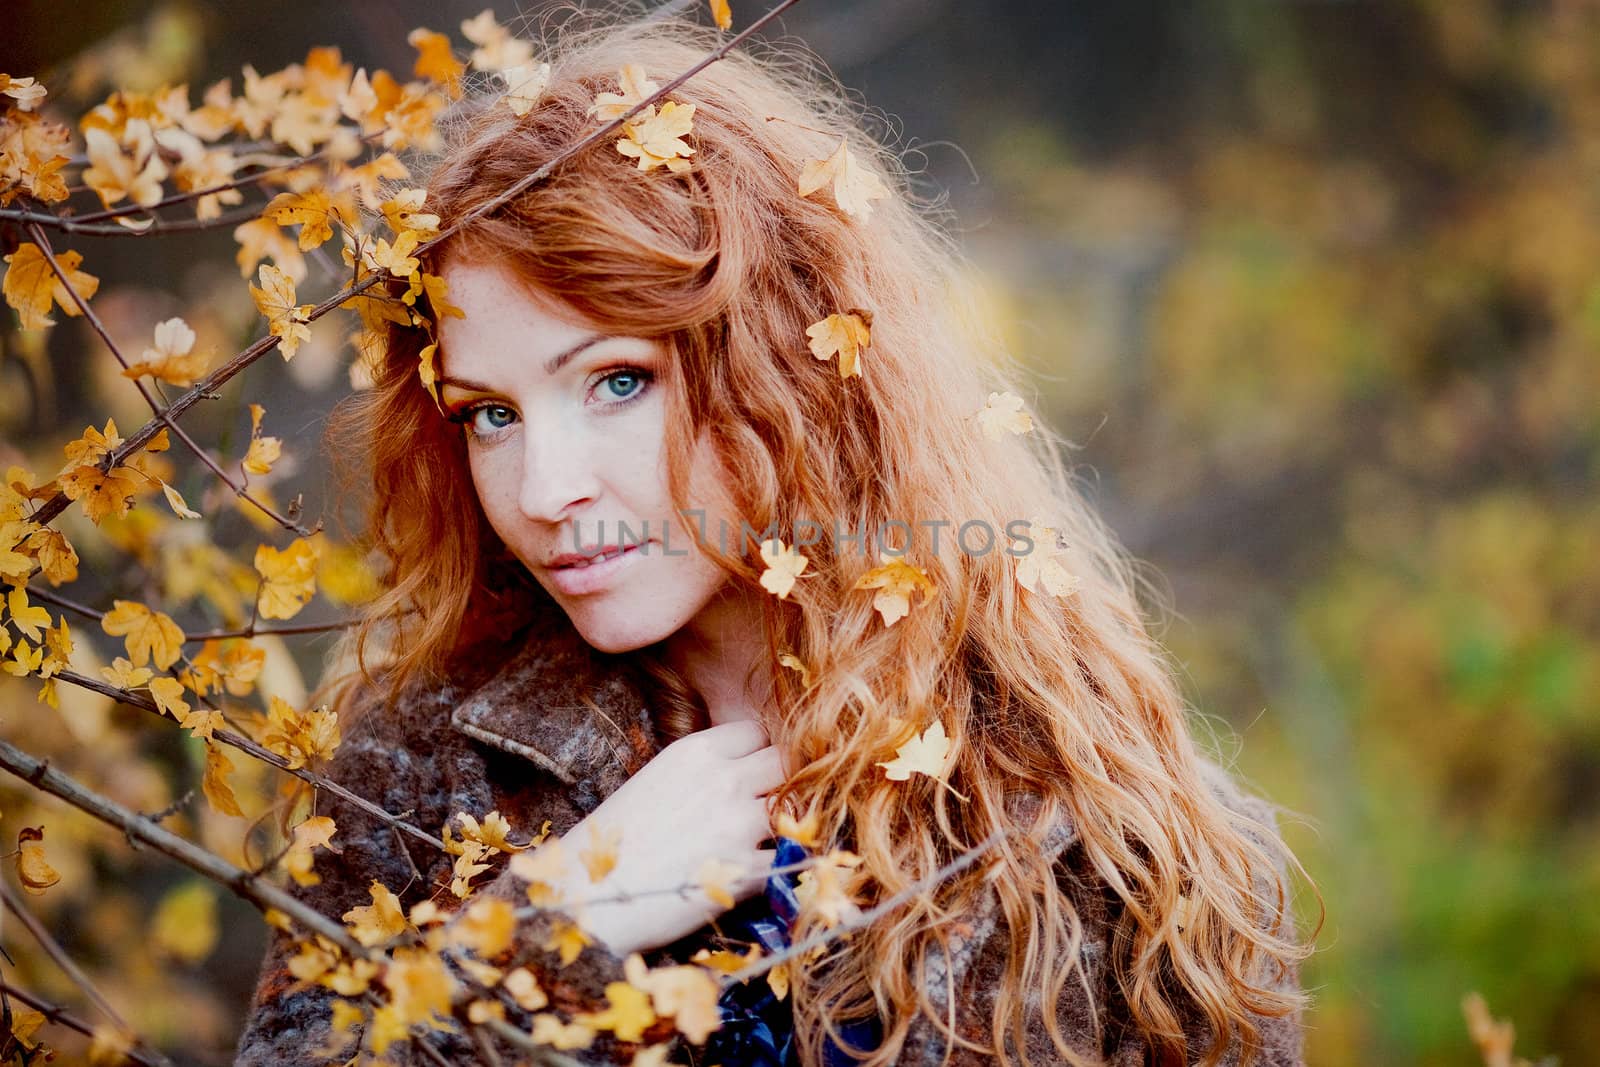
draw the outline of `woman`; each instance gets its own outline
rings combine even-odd
[[[423,827],[498,810],[524,839],[547,819],[564,852],[616,861],[597,883],[568,864],[549,905],[518,929],[514,957],[541,980],[549,1041],[623,977],[628,954],[667,964],[780,916],[781,944],[839,932],[827,950],[789,960],[786,996],[723,999],[720,1053],[679,1041],[675,1061],[718,1062],[886,1063],[1299,1063],[1302,943],[1290,916],[1287,852],[1266,803],[1244,795],[1194,747],[1169,663],[1142,623],[1128,561],[1061,467],[1056,440],[988,401],[1015,384],[1006,360],[964,325],[955,247],[911,201],[895,158],[861,134],[836,88],[793,53],[729,56],[674,90],[625,137],[595,145],[435,248],[425,265],[449,284],[431,309],[437,333],[395,328],[369,391],[344,417],[374,486],[370,534],[392,566],[358,639],[366,669],[343,680],[346,735],[332,777]],[[426,206],[447,230],[715,47],[707,31],[661,21],[565,31],[550,52],[550,81],[526,115],[491,105],[454,134],[427,186]],[[328,914],[366,903],[374,878],[413,902],[448,902],[452,859],[333,799],[343,853],[317,858],[322,883],[299,892]],[[330,991],[292,987],[289,939],[278,934],[265,968],[239,1062],[288,1062],[329,1040]],[[761,872],[799,847],[850,850],[802,888],[798,915],[782,915],[787,880]],[[702,880],[709,859],[742,868],[722,894],[638,894]],[[502,866],[477,893],[527,904],[527,881]],[[587,1055],[627,1062],[639,1045],[600,1025]],[[465,1035],[438,1032],[426,1062],[484,1055]],[[554,933],[574,912],[591,940],[563,966]],[[903,894],[868,923],[851,918]]]

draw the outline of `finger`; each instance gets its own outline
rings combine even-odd
[[[743,786],[749,790],[749,795],[763,796],[778,788],[786,778],[783,765],[784,756],[777,746],[769,745],[735,761],[734,766],[736,776]]]
[[[727,759],[736,759],[747,755],[767,745],[769,740],[765,729],[757,720],[737,720],[713,726],[690,736],[695,737],[715,756]]]
[[[734,878],[733,885],[729,887],[730,894],[737,899],[744,899],[764,890],[769,870],[775,861],[776,849],[763,849],[752,852],[743,872]]]

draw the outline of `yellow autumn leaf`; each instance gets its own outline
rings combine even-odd
[[[440,220],[438,215],[423,211],[426,198],[426,190],[421,188],[408,188],[400,190],[392,197],[380,205],[380,210],[396,235],[409,231],[414,232],[423,237],[430,236],[438,231]]]
[[[502,98],[513,113],[519,117],[526,116],[538,102],[547,87],[551,74],[551,66],[547,61],[506,67],[498,73],[507,86]]]
[[[592,882],[600,882],[615,868],[619,858],[618,851],[622,834],[622,828],[617,826],[607,826],[603,828],[596,825],[590,825],[590,846],[579,854]]]
[[[437,373],[434,360],[437,350],[437,343],[432,343],[423,348],[419,354],[418,370],[419,378],[432,397],[436,405],[441,404],[437,388]]]
[[[491,9],[485,9],[472,19],[463,20],[460,25],[462,35],[477,46],[469,58],[472,68],[482,71],[499,71],[528,62],[532,55],[532,45],[528,42],[516,39],[507,28],[497,22]]]
[[[841,137],[839,145],[828,158],[806,161],[797,182],[799,196],[807,196],[831,182],[835,201],[841,210],[865,223],[871,215],[871,200],[889,197],[889,190],[873,172],[861,166],[849,149],[847,139]]]
[[[591,939],[576,922],[561,920],[556,923],[543,947],[548,951],[557,951],[562,965],[568,965],[578,958],[584,947],[593,943]]]
[[[624,136],[615,143],[620,154],[638,160],[638,170],[647,171],[663,165],[674,174],[689,170],[691,164],[688,158],[695,151],[683,138],[691,133],[695,104],[679,104],[670,100],[663,103],[659,111],[651,104],[623,125]]]
[[[282,271],[272,265],[263,263],[259,266],[258,277],[262,286],[251,285],[250,290],[258,309],[268,319],[270,333],[280,338],[280,351],[286,361],[292,359],[301,343],[310,339],[310,330],[307,324],[313,305],[296,305],[295,283]]]
[[[406,41],[419,51],[412,71],[417,77],[431,80],[442,85],[452,99],[461,95],[460,82],[466,68],[465,64],[453,57],[449,38],[444,34],[422,28],[415,28],[410,33]]]
[[[18,110],[25,112],[35,109],[47,94],[47,88],[33,77],[13,77],[0,73],[0,95],[11,97]]]
[[[136,378],[147,375],[177,386],[188,386],[204,375],[209,358],[207,354],[192,352],[197,336],[182,318],[174,317],[157,324],[154,333],[154,346],[144,350],[140,361],[133,363],[122,372],[124,377]]]
[[[65,536],[55,529],[44,527],[36,530],[28,537],[23,547],[35,556],[47,580],[55,587],[77,579],[79,558],[75,550]]]
[[[475,951],[482,960],[495,957],[512,945],[516,922],[513,905],[504,899],[484,898],[468,906],[452,925],[450,944]]]
[[[548,1004],[548,996],[540,986],[535,976],[525,967],[520,967],[511,971],[502,982],[502,986],[524,1010],[531,1012],[537,1011]]]
[[[17,868],[19,878],[25,890],[32,895],[41,895],[60,880],[60,876],[45,859],[43,841],[44,833],[41,827],[23,827],[18,834]]]
[[[59,477],[58,482],[64,495],[70,500],[80,503],[86,516],[97,525],[107,517],[123,518],[130,511],[135,497],[145,486],[144,480],[131,467],[117,466],[107,473],[97,467],[85,465],[74,468]]]
[[[226,777],[235,767],[220,744],[207,743],[205,747],[206,759],[202,785],[203,793],[214,810],[223,815],[243,817],[243,813],[238,804],[237,799]]]
[[[597,1034],[593,1029],[578,1023],[565,1023],[556,1015],[547,1012],[534,1015],[531,1038],[535,1044],[547,1045],[556,1050],[571,1050],[588,1048]]]
[[[43,648],[33,648],[24,640],[19,639],[11,652],[12,658],[0,665],[0,669],[19,678],[38,671],[42,665],[44,652]]]
[[[409,926],[397,896],[379,881],[373,879],[368,888],[373,901],[371,905],[354,907],[340,916],[350,929],[351,935],[361,944],[370,947],[383,944],[401,935]]]
[[[741,872],[739,865],[710,856],[701,865],[697,872],[696,878],[702,889],[710,899],[726,909],[734,907],[735,901],[730,888],[731,883]]]
[[[234,229],[233,236],[239,246],[236,255],[241,277],[248,279],[262,261],[270,258],[283,273],[296,284],[303,282],[308,275],[308,268],[295,240],[270,219],[259,217],[243,223]]]
[[[771,539],[760,544],[760,555],[767,568],[759,578],[762,588],[782,599],[791,591],[797,579],[804,571],[809,561],[807,557],[799,552],[798,547],[786,547],[781,539]]]
[[[476,841],[492,849],[512,853],[527,849],[531,844],[514,844],[508,838],[512,831],[508,820],[495,809],[485,816],[481,824],[474,816],[465,812],[456,812],[452,819],[461,822],[463,839]],[[442,835],[447,852],[457,853],[460,845],[451,836],[451,823],[447,822]]]
[[[180,493],[168,483],[161,481],[162,491],[169,505],[177,516],[183,519],[202,518],[201,514],[189,508]]]
[[[395,1012],[398,1020],[409,1026],[419,1024],[439,1025],[434,1014],[448,1020],[455,982],[442,959],[428,948],[403,946],[393,950],[392,959],[382,979],[390,994],[390,1006]]]
[[[149,690],[153,700],[161,711],[172,716],[181,723],[187,716],[191,706],[183,699],[184,688],[180,682],[175,679],[167,677],[154,677],[149,683]]]
[[[1067,566],[1068,555],[1057,540],[1056,531],[1036,519],[1029,523],[1028,539],[1033,546],[1026,552],[1021,551],[1022,539],[1014,539],[1012,549],[1017,558],[1016,570],[1017,582],[1022,588],[1045,595],[1063,598],[1071,595],[1081,586],[1082,578]]]
[[[914,736],[896,749],[897,756],[891,761],[880,761],[874,765],[885,767],[887,779],[898,781],[905,781],[915,772],[937,779],[941,778],[950,747],[950,743],[941,721],[936,719],[919,735]]]
[[[336,832],[336,822],[327,816],[314,816],[304,820],[293,828],[290,846],[284,858],[284,865],[296,883],[302,886],[315,886],[322,880],[314,871],[314,849],[321,846],[335,853],[342,853],[342,848],[333,845],[330,840]]]
[[[163,198],[161,182],[170,173],[156,146],[148,124],[140,120],[131,120],[127,127],[128,139],[132,142],[125,153],[123,143],[105,129],[92,127],[85,131],[85,147],[90,166],[82,172],[83,182],[99,195],[103,205],[107,207],[124,199],[130,199],[141,206],[150,207]],[[142,228],[139,223],[129,228]]]
[[[258,436],[252,438],[242,463],[243,469],[251,474],[264,475],[270,473],[272,466],[281,456],[281,439],[275,436]]]
[[[259,546],[255,555],[254,566],[262,580],[258,603],[261,617],[269,619],[286,619],[294,617],[314,595],[318,555],[314,544],[304,539],[298,539],[282,550],[264,544]]]
[[[109,418],[104,428],[99,430],[92,425],[88,426],[80,437],[64,446],[63,453],[67,461],[64,472],[76,466],[96,464],[108,453],[120,447],[124,442],[117,429],[114,419]]]
[[[820,813],[812,809],[804,818],[797,820],[788,812],[779,812],[774,821],[774,828],[779,835],[790,838],[808,849],[816,848],[820,842]]]
[[[774,996],[781,1002],[787,997],[790,985],[790,978],[788,968],[788,961],[770,967],[766,974],[766,981]]]
[[[846,884],[848,870],[860,865],[861,857],[847,850],[835,849],[818,859],[816,865],[798,875],[795,890],[796,898],[802,908],[815,911],[826,926],[831,928],[859,913],[859,907],[848,891]]]
[[[640,1041],[646,1028],[655,1022],[657,1016],[651,1005],[649,995],[626,981],[613,981],[606,984],[605,991],[608,1002],[607,1008],[598,1012],[578,1013],[573,1016],[573,1022],[593,1029],[612,1031],[618,1040],[632,1042]]]
[[[882,563],[862,576],[852,588],[856,590],[877,589],[873,603],[874,608],[880,613],[886,627],[891,626],[910,612],[910,595],[920,590],[925,601],[936,593],[936,586],[923,570],[899,558],[883,553],[879,555]]]
[[[39,1048],[39,1043],[34,1040],[34,1034],[47,1020],[42,1012],[12,1007],[11,1035],[26,1049],[33,1050]]]
[[[802,686],[809,687],[812,683],[813,677],[809,669],[800,658],[789,652],[780,652],[777,658],[781,665],[800,673]]]
[[[1012,393],[990,392],[985,407],[978,412],[976,417],[981,430],[986,437],[992,440],[1001,440],[1007,432],[1020,435],[1031,432],[1033,425],[1032,416],[1022,410],[1024,403],[1022,398]]]
[[[659,89],[658,84],[647,78],[643,68],[636,64],[628,63],[620,70],[618,76],[620,92],[604,92],[597,94],[589,110],[589,114],[605,122],[616,119]]]
[[[477,841],[467,840],[459,843],[459,851],[453,865],[450,887],[452,894],[461,899],[465,899],[475,888],[471,883],[473,878],[489,869],[490,865],[482,860],[493,852]]]
[[[632,986],[649,994],[653,1009],[658,1016],[672,1018],[679,1031],[696,1044],[703,1044],[711,1032],[720,1028],[721,1022],[718,1004],[720,989],[708,970],[700,966],[676,965],[647,968],[640,954],[632,953],[624,960],[624,975]]]
[[[22,329],[40,329],[54,324],[49,315],[52,301],[71,317],[81,314],[76,302],[52,269],[42,250],[33,242],[22,242],[15,252],[3,257],[9,265],[0,288],[7,303],[18,311]],[[80,253],[68,249],[55,257],[78,297],[86,301],[97,292],[100,279],[77,269],[83,260]]]
[[[132,689],[144,686],[153,676],[153,672],[147,667],[136,667],[126,658],[116,657],[111,666],[101,668],[101,675],[112,685],[122,689]]]
[[[377,238],[370,252],[372,263],[399,278],[408,278],[415,275],[420,265],[420,260],[412,255],[420,242],[418,233],[413,230],[405,230],[397,235],[392,245],[385,238]]]
[[[7,594],[7,605],[10,621],[32,641],[40,642],[42,628],[50,627],[50,617],[47,609],[30,604],[26,588],[14,585]]]
[[[301,713],[279,697],[270,698],[267,722],[259,740],[264,747],[286,759],[289,770],[297,769],[332,758],[342,740],[337,712],[323,706]]]
[[[282,227],[299,225],[298,250],[305,251],[317,248],[332,238],[334,225],[339,221],[338,211],[326,190],[315,188],[303,193],[288,191],[279,194],[263,208],[262,214]]]
[[[203,881],[191,881],[165,894],[158,905],[151,923],[150,940],[157,953],[191,964],[199,963],[209,956],[216,944],[219,932],[216,910],[216,897],[209,884]]]
[[[131,664],[139,668],[153,660],[157,668],[165,670],[179,659],[184,638],[183,631],[164,613],[154,611],[139,602],[115,600],[111,611],[106,613],[101,621],[102,628],[109,636],[123,636]]]
[[[850,309],[844,312],[832,314],[808,326],[806,330],[810,350],[816,359],[825,361],[837,354],[839,358],[838,365],[841,379],[862,376],[860,361],[861,352],[870,344],[871,313],[863,309]]]
[[[45,662],[41,670],[41,677],[50,678],[69,666],[73,648],[73,643],[66,617],[61,617],[56,626],[44,632],[47,651]]]
[[[719,29],[726,30],[732,27],[732,15],[728,0],[710,0],[710,10],[715,23]]]

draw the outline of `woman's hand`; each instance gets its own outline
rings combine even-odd
[[[719,859],[742,869],[723,885],[737,902],[762,889],[775,850],[757,848],[772,833],[765,798],[785,778],[779,755],[759,723],[746,719],[710,727],[669,744],[561,839],[566,868],[557,887],[564,902],[574,904],[584,929],[620,956],[668,944],[727,910],[696,887],[682,894],[655,892],[625,902],[586,904],[582,902],[686,885],[697,886],[706,860]],[[599,882],[592,882],[580,855],[615,841],[616,866]]]

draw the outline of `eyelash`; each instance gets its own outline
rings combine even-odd
[[[596,388],[613,378],[626,375],[639,379],[640,385],[630,396],[620,399],[602,403],[602,407],[612,411],[630,404],[639,399],[649,391],[654,382],[654,373],[644,368],[632,365],[624,365],[605,371],[594,384]],[[453,410],[446,416],[447,420],[460,426],[469,438],[482,440],[494,437],[493,433],[478,433],[472,424],[478,411],[494,408],[510,409],[509,405],[491,400],[482,400]]]

